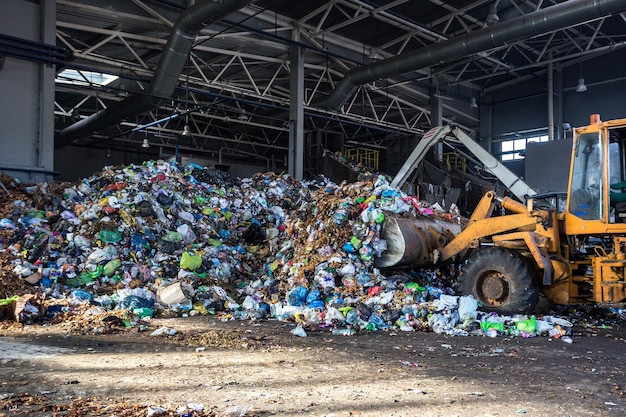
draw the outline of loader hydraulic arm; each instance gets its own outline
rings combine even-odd
[[[519,177],[512,172],[496,158],[456,126],[450,132],[477,157],[484,166],[484,169],[497,177],[498,179],[519,200],[523,202],[529,197],[536,194],[536,191],[534,190]]]
[[[440,260],[445,261],[467,249],[478,247],[480,238],[491,237],[505,232],[516,231],[534,231],[538,224],[547,222],[550,213],[542,210],[528,210],[524,205],[506,197],[498,198],[492,190],[484,195],[462,232],[440,250]],[[511,214],[495,217],[490,217],[496,202],[516,214]]]
[[[449,133],[453,136],[462,144],[482,163],[485,170],[497,177],[499,181],[511,191],[516,198],[523,202],[529,197],[537,193],[520,178],[513,173],[496,158],[471,138],[459,128],[447,125],[433,128],[428,131],[419,142],[391,182],[391,186],[395,188],[401,187],[407,180],[413,171],[425,157],[428,150],[447,135]]]

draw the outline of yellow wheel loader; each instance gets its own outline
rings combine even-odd
[[[528,314],[534,312],[541,293],[556,304],[590,303],[617,304],[626,300],[626,195],[618,191],[626,179],[626,118],[601,123],[599,115],[592,115],[590,125],[574,129],[569,181],[566,195],[540,196],[468,137],[449,126],[429,135],[433,138],[440,132],[442,137],[451,132],[483,160],[487,159],[498,177],[523,203],[508,197],[498,197],[492,190],[486,193],[463,228],[453,223],[390,216],[383,226],[383,236],[389,248],[375,262],[380,268],[397,267],[423,267],[445,263],[455,263],[460,266],[459,283],[462,294],[471,294],[483,304],[483,308],[505,314]],[[402,167],[392,184],[399,187],[424,154],[423,148]],[[427,148],[437,141],[433,140],[418,147]],[[565,204],[558,204],[558,198],[565,198]],[[496,205],[505,210],[495,210]]]

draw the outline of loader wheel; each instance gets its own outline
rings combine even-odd
[[[539,296],[539,291],[534,279],[534,274],[532,270],[522,257],[506,249],[494,247],[480,251],[473,255],[463,267],[459,282],[462,293],[466,295],[472,295],[482,304],[483,309],[505,315],[520,314],[532,314],[538,302]]]

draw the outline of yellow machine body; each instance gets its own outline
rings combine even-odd
[[[602,122],[599,115],[591,115],[590,125],[575,129],[567,193],[566,211],[561,215],[564,226],[561,252],[570,261],[571,273],[561,278],[554,288],[545,291],[548,295],[561,292],[555,299],[564,303],[570,303],[591,301],[598,303],[619,303],[626,300],[626,255],[625,251],[626,231],[626,195],[620,196],[621,190],[610,187],[626,180],[626,118]],[[557,286],[561,287],[559,291],[554,291]]]
[[[472,294],[491,310],[509,313],[533,311],[541,293],[557,304],[587,303],[616,304],[626,301],[626,119],[602,122],[598,115],[591,115],[590,125],[574,129],[568,186],[564,206],[557,201],[564,193],[554,193],[554,200],[538,194],[507,173],[501,177],[511,180],[507,188],[518,187],[517,198],[524,192],[528,198],[525,204],[507,197],[498,197],[492,190],[485,194],[461,231],[421,220],[389,222],[383,231],[391,249],[378,261],[381,267],[401,266],[416,267],[454,261],[463,266],[459,281],[462,292]],[[424,148],[432,144],[433,140],[415,151],[400,174],[406,175],[419,160]],[[504,209],[504,214],[493,211],[496,204]],[[462,137],[464,144],[474,145],[469,138]],[[444,135],[451,129],[434,132]],[[624,195],[617,185],[623,185]]]

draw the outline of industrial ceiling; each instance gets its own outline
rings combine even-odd
[[[210,14],[191,37],[189,54],[179,58],[172,74],[161,68],[171,36],[182,27],[181,16],[204,3],[228,4],[230,0],[123,0],[106,2],[95,0],[57,0],[56,37],[63,56],[57,60],[57,79],[55,97],[55,147],[87,146],[105,149],[138,146],[147,139],[154,148],[169,151],[176,148],[194,155],[213,157],[223,155],[285,168],[293,119],[290,115],[292,56],[298,50],[303,58],[303,128],[307,147],[321,134],[330,141],[386,148],[395,141],[412,138],[430,128],[434,117],[456,124],[470,133],[478,130],[481,99],[488,93],[537,77],[544,78],[548,63],[564,67],[622,48],[626,31],[626,17],[617,10],[584,18],[567,16],[569,9],[592,6],[603,1],[507,0],[373,0],[281,0],[231,1],[234,11]],[[426,64],[380,76],[377,64],[412,54]],[[332,96],[338,86],[350,73],[369,68],[362,84],[356,83],[343,99]],[[93,129],[78,129],[101,114],[135,98],[151,97],[93,125]],[[490,31],[499,29],[509,37],[493,46],[472,46],[471,40],[484,33],[498,40]],[[537,27],[531,17],[561,7],[555,18],[558,29]],[[170,90],[155,88],[155,75],[174,79]],[[115,79],[106,85],[93,81],[92,71],[111,75]],[[422,60],[421,52],[435,53],[431,62]],[[436,54],[451,48],[457,48],[440,60]],[[70,78],[70,70],[82,80]],[[511,33],[522,28],[525,33]]]

